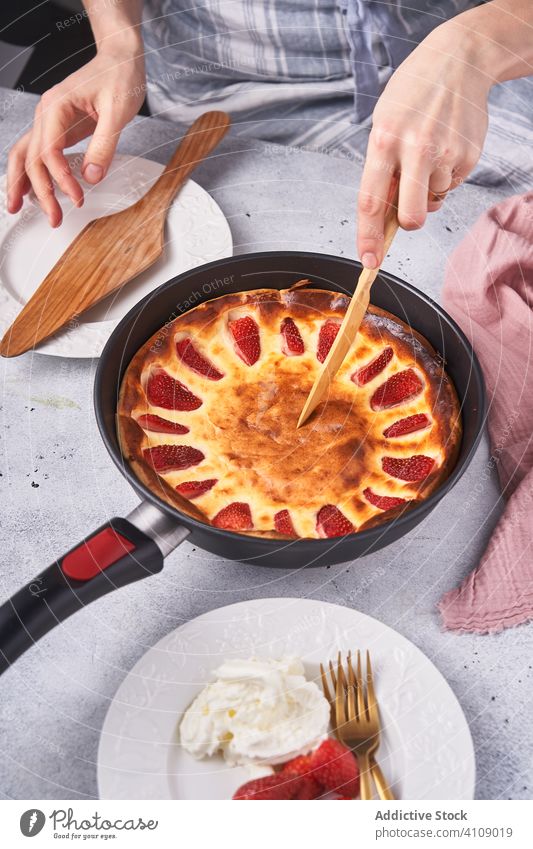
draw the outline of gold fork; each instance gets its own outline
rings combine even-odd
[[[380,768],[375,759],[375,753],[379,745],[380,729],[379,711],[374,689],[372,669],[369,652],[366,652],[366,696],[362,676],[361,653],[357,651],[357,665],[354,673],[351,650],[347,656],[348,675],[345,674],[340,651],[338,655],[336,674],[332,661],[329,661],[329,670],[335,694],[333,697],[328,685],[327,674],[324,666],[320,664],[323,690],[331,708],[332,722],[337,738],[356,754],[360,768],[361,788],[361,799],[366,800],[373,798],[370,774],[374,779],[380,799],[392,800],[395,798],[388,785]]]

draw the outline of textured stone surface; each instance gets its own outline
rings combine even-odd
[[[85,798],[97,795],[95,765],[99,732],[110,700],[123,677],[146,649],[179,624],[211,608],[255,597],[292,596],[317,598],[362,610],[396,628],[423,649],[450,682],[470,722],[476,750],[479,798],[531,798],[533,727],[523,719],[531,713],[531,664],[533,628],[523,627],[487,638],[443,633],[434,607],[441,594],[468,573],[477,562],[500,512],[496,479],[485,474],[489,446],[484,440],[468,472],[432,515],[394,546],[350,564],[297,572],[252,568],[213,557],[185,543],[169,557],[163,574],[106,597],[56,628],[1,678],[0,725],[3,753],[0,769],[0,795],[9,798]],[[26,355],[16,360],[0,362],[3,451],[0,459],[2,509],[0,595],[4,599],[77,540],[112,515],[122,515],[135,505],[136,497],[110,461],[98,435],[92,407],[92,385],[96,362]],[[354,256],[355,197],[361,169],[354,163],[317,154],[273,149],[260,142],[233,142],[229,138],[212,160],[198,169],[194,178],[214,195],[229,219],[237,252],[285,248]],[[400,233],[384,266],[438,299],[446,256],[483,209],[500,197],[496,193],[465,185],[448,199],[444,211],[432,218],[422,233]],[[167,161],[177,129],[160,121],[141,119],[124,133],[118,150]],[[34,98],[20,94],[0,120],[2,171],[9,145],[30,123]],[[480,479],[479,491],[468,514],[460,507]]]

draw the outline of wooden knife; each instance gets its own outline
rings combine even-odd
[[[371,286],[379,272],[379,268],[374,269],[362,268],[355,291],[336,337],[322,366],[319,371],[299,417],[297,429],[304,424],[323,398],[342,363],[353,344],[369,304]],[[383,247],[383,257],[387,253],[399,227],[397,212],[398,197],[396,192],[388,207],[385,220]]]

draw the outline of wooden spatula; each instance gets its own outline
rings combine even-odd
[[[193,123],[161,175],[149,191],[133,205],[119,212],[89,222],[75,239],[49,273],[8,330],[0,344],[0,354],[5,357],[17,356],[32,348],[53,334],[71,320],[129,281],[156,261],[163,249],[164,223],[168,209],[177,192],[193,170],[216,146],[225,135],[230,125],[229,115],[218,111],[211,111],[204,114]]]
[[[362,268],[356,288],[340,328],[327,356],[319,371],[299,417],[297,428],[302,426],[319,404],[354,342],[358,331],[369,304],[371,286],[379,272],[379,268],[375,269]],[[389,204],[385,219],[383,250],[383,256],[385,256],[399,227],[397,215],[397,191]]]

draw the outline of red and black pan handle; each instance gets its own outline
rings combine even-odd
[[[0,607],[0,675],[41,637],[62,621],[94,600],[118,588],[160,572],[163,568],[164,558],[188,536],[189,531],[152,505],[143,502],[126,518],[112,518],[25,586]]]

